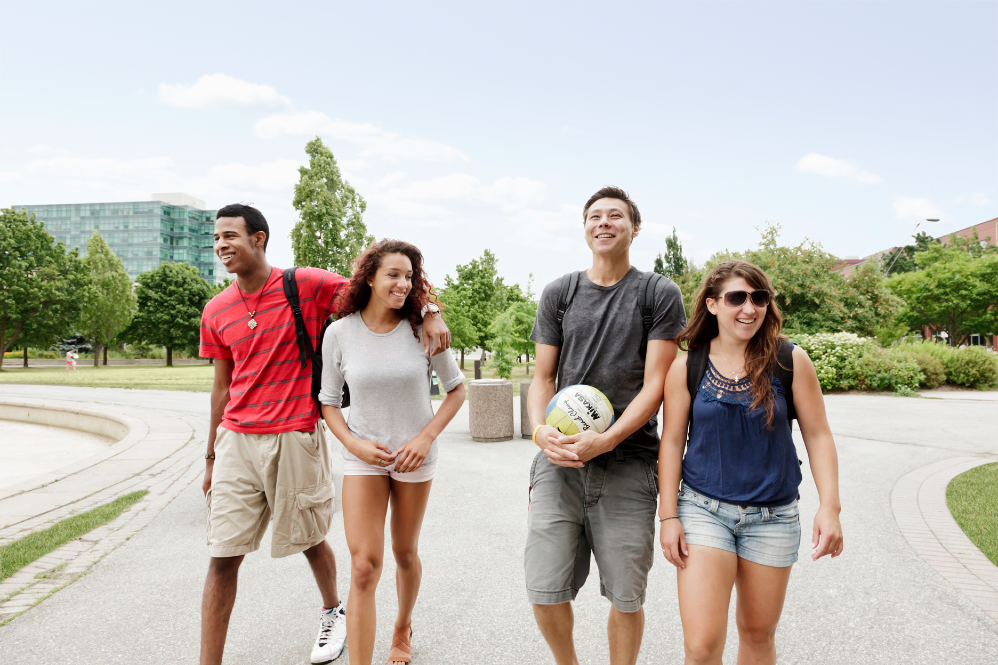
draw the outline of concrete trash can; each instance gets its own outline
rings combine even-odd
[[[473,442],[497,442],[511,440],[514,434],[513,411],[513,387],[511,382],[503,379],[482,379],[469,381],[469,422]]]
[[[520,421],[521,437],[525,439],[532,439],[532,428],[530,422],[528,410],[528,401],[527,399],[530,386],[532,382],[528,380],[520,382]]]

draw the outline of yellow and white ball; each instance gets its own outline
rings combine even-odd
[[[614,412],[611,403],[603,393],[594,387],[586,385],[573,385],[562,389],[552,398],[547,409],[545,422],[566,436],[592,430],[602,434],[614,423]]]

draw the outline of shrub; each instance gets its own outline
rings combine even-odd
[[[936,388],[946,382],[946,373],[944,365],[938,358],[931,354],[923,351],[912,353],[911,356],[918,364],[924,376],[921,386],[931,389]]]
[[[876,348],[871,340],[849,333],[820,333],[808,335],[795,334],[790,338],[806,351],[814,364],[822,390],[848,389],[857,387],[854,360],[867,351]]]
[[[856,387],[862,390],[898,392],[904,394],[909,394],[924,381],[924,375],[913,355],[893,350],[870,348],[852,360],[851,367]]]
[[[980,347],[969,347],[962,349],[951,349],[943,360],[946,372],[947,381],[958,385],[981,388],[998,383],[998,356]]]
[[[998,356],[981,347],[969,347],[962,349],[950,347],[945,344],[928,341],[901,344],[896,347],[899,351],[907,353],[915,357],[926,356],[933,358],[939,362],[945,371],[945,382],[970,387],[984,387],[998,383]]]

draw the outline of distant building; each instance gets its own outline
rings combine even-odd
[[[936,238],[942,244],[949,244],[951,234],[961,238],[973,238],[975,231],[980,242],[984,245],[998,246],[998,217]],[[877,252],[861,259],[854,257],[848,257],[836,261],[831,272],[839,272],[847,278],[855,271],[857,266],[869,260],[887,256],[893,261],[893,254],[899,248],[895,247]],[[973,334],[958,342],[973,345],[989,346],[998,353],[998,335],[993,332],[982,334]],[[927,339],[934,336],[934,331],[928,327],[923,327],[923,336]]]
[[[205,210],[205,202],[182,193],[154,193],[150,201],[14,206],[15,211],[23,209],[44,223],[46,230],[69,248],[79,248],[81,255],[85,255],[87,241],[96,229],[123,263],[133,281],[140,273],[157,268],[163,262],[185,262],[197,268],[202,278],[213,284],[224,280],[227,275],[213,253],[213,233],[216,210]]]
[[[994,246],[998,246],[998,217],[988,221],[943,235],[935,239],[944,244],[948,244],[950,234],[962,238],[972,238],[975,230],[980,242]],[[893,260],[893,253],[897,251],[896,247],[880,251],[860,259],[856,257],[847,257],[841,260],[836,260],[831,272],[840,272],[848,278],[854,271],[858,265],[872,259],[887,255]]]

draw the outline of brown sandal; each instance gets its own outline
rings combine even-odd
[[[411,625],[400,630],[396,628],[393,632],[393,639],[388,659],[388,663],[397,662],[409,663],[411,658],[411,642],[413,631]],[[407,628],[410,634],[405,637],[404,632]]]

